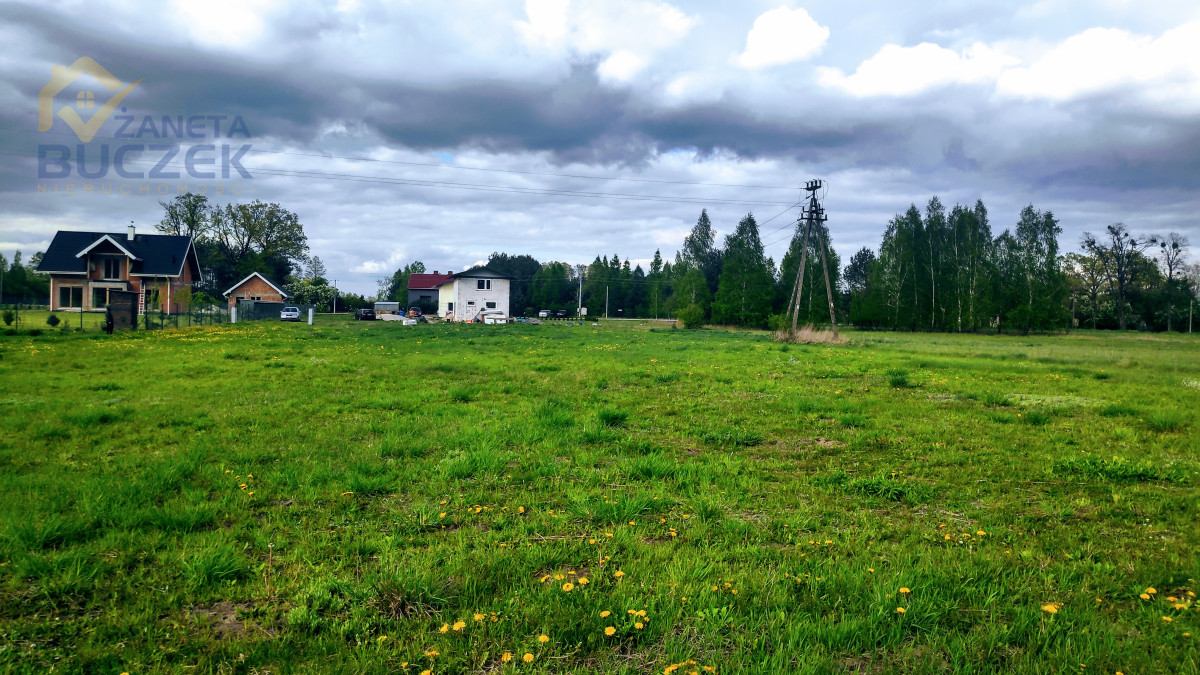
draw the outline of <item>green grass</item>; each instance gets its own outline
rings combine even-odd
[[[0,337],[0,666],[4,672],[493,672],[656,673],[713,667],[719,672],[1196,672],[1200,615],[1191,593],[1200,592],[1199,457],[1200,343],[1187,337],[1091,333],[1038,337],[848,333],[843,345],[777,345],[761,332],[650,330],[633,322],[599,326],[401,326],[322,316],[315,327],[268,322],[115,335],[57,330]]]

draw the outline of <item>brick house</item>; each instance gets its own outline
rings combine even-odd
[[[228,300],[229,308],[234,308],[238,300],[249,300],[281,303],[291,296],[283,290],[282,285],[271,281],[258,272],[254,272],[223,293]]]
[[[202,278],[192,238],[186,236],[151,234],[138,234],[131,225],[126,233],[57,231],[36,271],[50,275],[50,311],[102,311],[107,308],[111,291],[130,291],[138,294],[138,311],[159,310],[168,313],[181,313],[180,293],[187,297],[193,284]]]

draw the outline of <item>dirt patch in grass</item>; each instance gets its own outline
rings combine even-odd
[[[251,609],[251,605],[244,603],[235,604],[227,601],[222,601],[207,607],[194,607],[187,612],[192,619],[199,619],[201,624],[206,624],[213,633],[219,637],[224,637],[228,636],[239,637],[256,627],[252,621],[238,619],[237,614],[239,610],[245,613]]]

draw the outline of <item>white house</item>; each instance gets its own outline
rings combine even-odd
[[[438,286],[438,315],[449,320],[458,321],[472,321],[484,309],[495,309],[503,311],[506,315],[510,315],[510,277],[499,273],[484,266],[470,269],[450,276],[448,280]]]

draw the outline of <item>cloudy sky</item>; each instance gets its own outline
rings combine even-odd
[[[1081,234],[1121,220],[1137,232],[1181,232],[1200,242],[1200,4],[1098,0],[888,3],[811,2],[659,2],[647,0],[441,0],[437,2],[210,0],[51,2],[0,3],[0,253],[42,251],[57,229],[151,230],[178,184],[202,185],[217,202],[256,198],[279,203],[301,216],[312,248],[343,288],[371,295],[378,279],[415,258],[434,270],[460,270],[497,250],[580,264],[606,253],[645,262],[658,247],[670,259],[704,207],[722,235],[752,211],[777,262],[785,251],[802,182],[823,177],[833,242],[844,257],[865,244],[876,249],[888,218],[937,194],[946,204],[986,202],[995,232],[1012,225],[1024,204],[1054,211],[1064,227],[1063,247],[1075,249]],[[119,91],[126,96],[86,145],[60,113],[39,132],[39,98],[55,66],[67,66],[90,57],[117,80],[102,82],[87,73],[64,86],[49,103],[56,112],[95,100],[77,113],[83,123]],[[181,179],[124,178],[111,166],[98,178],[40,176],[39,151],[54,145],[83,149],[93,172],[103,151],[122,154],[125,173],[146,175],[162,159]],[[155,138],[163,117],[225,116],[219,136],[203,121],[199,138]],[[220,145],[252,147],[240,160],[250,177],[220,178]],[[218,172],[213,180],[187,176],[185,161],[190,146],[216,145],[193,170]],[[228,124],[238,115],[247,133],[228,135]],[[153,144],[180,145],[173,159]]]

